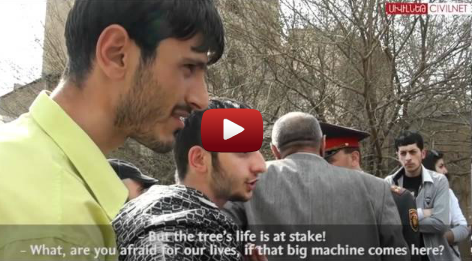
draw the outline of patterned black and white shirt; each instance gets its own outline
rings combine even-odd
[[[239,227],[200,191],[181,185],[163,186],[155,185],[142,195],[126,204],[112,222],[113,227],[116,233],[119,257],[120,261],[163,260],[214,260],[231,261],[242,260],[243,245],[235,239],[235,234]]]

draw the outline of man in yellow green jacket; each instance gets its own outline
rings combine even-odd
[[[27,112],[16,120],[0,127],[0,230],[0,260],[102,260],[115,258],[115,236],[109,224],[126,200],[127,191],[106,160],[105,155],[123,144],[127,138],[132,138],[158,153],[170,151],[174,140],[174,133],[183,127],[183,120],[191,111],[206,108],[208,104],[208,94],[205,80],[206,66],[214,63],[221,57],[224,47],[224,34],[221,19],[211,0],[194,1],[180,0],[159,1],[80,0],[75,2],[67,18],[65,29],[65,40],[69,59],[61,81],[53,92],[42,91]]]

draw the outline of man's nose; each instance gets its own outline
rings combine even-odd
[[[256,151],[252,165],[251,169],[252,173],[259,174],[267,171],[265,160],[262,154],[258,151]]]
[[[198,77],[191,85],[187,94],[186,101],[189,106],[194,110],[201,110],[206,109],[209,103],[209,97],[207,88],[207,84],[203,75],[202,77]]]
[[[405,159],[406,161],[410,161],[412,158],[410,154],[408,153],[407,152]]]

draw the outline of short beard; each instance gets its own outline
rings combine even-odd
[[[120,102],[117,107],[116,112],[116,117],[114,121],[114,125],[119,128],[126,129],[131,133],[130,137],[146,147],[157,153],[166,153],[172,150],[174,142],[164,142],[160,140],[160,137],[154,136],[151,129],[146,131],[146,126],[152,128],[156,123],[156,116],[165,113],[159,108],[154,108],[149,105],[153,103],[149,99],[147,89],[154,88],[160,89],[159,83],[153,80],[151,71],[148,67],[150,63],[141,62],[134,75],[133,85],[125,96],[120,96]]]
[[[224,170],[222,170],[219,163],[217,153],[214,158],[213,156],[212,159],[212,164],[211,179],[212,177],[211,189],[213,190],[214,194],[217,198],[222,198],[227,199],[230,197],[230,193],[231,185],[228,181],[228,177]]]
[[[174,145],[174,142],[163,142],[155,139],[151,139],[149,135],[142,135],[138,134],[131,137],[133,139],[144,146],[150,149],[156,153],[163,154],[169,152],[173,149]]]
[[[412,175],[418,171],[419,171],[420,174],[418,175],[422,176],[422,164],[417,167],[419,168],[417,168],[411,172],[409,173]],[[406,168],[405,171],[407,171]],[[416,175],[415,177],[417,177]]]
[[[244,202],[249,200],[238,194],[232,195],[232,177],[220,167],[218,160],[216,157],[212,161],[212,166],[213,168],[211,174],[212,179],[211,188],[213,190],[214,194],[217,198],[224,199],[228,201],[240,201]]]

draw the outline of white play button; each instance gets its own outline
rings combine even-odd
[[[227,140],[244,131],[244,128],[240,126],[229,120],[225,119],[224,118],[223,125],[224,123],[223,132],[224,140]]]

